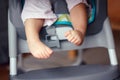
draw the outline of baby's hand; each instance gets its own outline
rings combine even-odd
[[[82,44],[83,40],[83,36],[81,32],[77,30],[70,30],[66,32],[65,35],[65,36],[68,40],[69,41],[74,44],[78,46]]]

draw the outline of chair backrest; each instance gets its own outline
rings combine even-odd
[[[105,20],[107,17],[107,0],[95,0],[94,1],[96,5],[96,10],[95,21],[89,24],[88,23],[87,31],[86,35],[88,36],[97,34],[98,33],[102,30],[103,26],[103,24]],[[24,26],[21,19],[22,5],[23,7],[24,0],[9,0],[9,5],[10,19],[13,24],[16,28],[18,34],[20,38],[25,39],[26,39],[24,28]],[[66,9],[61,7],[64,7],[62,6],[58,6],[58,4],[62,4],[62,5],[66,4],[63,2],[66,0],[50,0],[54,2],[54,5],[52,5],[56,8],[59,8],[59,11],[55,9],[55,13],[56,11],[58,12],[62,9]],[[88,0],[88,1],[90,4],[93,0]],[[67,10],[63,10],[62,10],[64,14],[64,11],[65,11],[65,14]]]

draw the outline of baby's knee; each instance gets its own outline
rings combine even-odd
[[[66,0],[68,6],[68,10],[71,11],[71,9],[72,9],[78,5],[83,5],[84,6],[88,5],[87,1],[85,0]]]

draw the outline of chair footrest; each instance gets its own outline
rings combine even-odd
[[[116,66],[100,65],[82,65],[84,66],[79,66],[63,67],[57,68],[47,69],[37,70],[31,71],[21,74],[20,74],[13,79],[11,80],[112,80],[118,76],[118,68]]]

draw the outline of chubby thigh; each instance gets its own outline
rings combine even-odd
[[[53,13],[50,1],[48,0],[25,0],[25,4],[23,8],[21,16],[23,23],[28,19],[32,18],[39,19],[45,19],[44,25],[50,25],[55,21],[56,21],[57,18],[55,14]]]
[[[68,7],[69,12],[73,7],[74,7],[80,3],[82,3],[86,5],[87,7],[88,5],[88,4],[86,0],[66,0]]]

